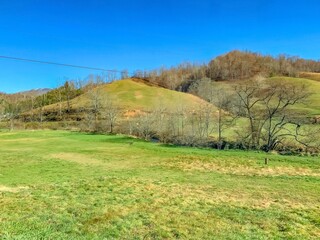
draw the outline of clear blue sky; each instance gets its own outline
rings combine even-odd
[[[320,1],[316,0],[250,0],[182,0],[93,0],[87,1],[77,0],[73,1],[41,0],[0,0],[0,55],[4,55],[113,69],[127,69],[131,71],[137,69],[151,69],[163,66],[171,66],[186,61],[203,63],[216,56],[234,49],[247,50],[276,55],[282,53],[319,60],[320,56]],[[0,91],[11,92],[35,88],[54,87],[64,78],[82,78],[91,73],[100,73],[91,71],[6,60],[0,59]]]

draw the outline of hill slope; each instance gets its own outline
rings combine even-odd
[[[320,73],[307,72],[303,72],[298,75],[302,78],[304,78],[320,82]]]
[[[308,98],[305,104],[298,104],[294,107],[298,110],[304,111],[306,114],[316,116],[320,116],[320,81],[313,80],[304,78],[300,78],[280,77],[271,78],[276,81],[280,81],[284,80],[293,81],[297,84],[305,84],[310,92],[311,92],[311,94]]]
[[[193,107],[195,107],[206,102],[197,97],[193,95],[174,91],[163,88],[156,86],[151,86],[137,80],[125,79],[101,86],[101,87],[97,90],[101,92],[102,97],[110,96],[115,102],[120,107],[129,110],[135,109],[144,110],[150,110],[155,107],[159,106],[169,108],[167,109],[178,107],[176,106],[183,105]],[[85,105],[90,104],[90,92],[80,96],[73,101],[76,105],[78,104]]]
[[[156,107],[164,107],[168,109],[173,109],[181,105],[192,107],[198,107],[199,104],[203,104],[205,102],[197,97],[193,95],[174,91],[163,88],[156,86],[151,86],[137,80],[125,79],[126,80],[117,81],[113,83],[102,86],[101,89],[103,94],[108,95],[113,98],[116,103],[120,106],[128,110],[136,109],[141,110],[150,110]],[[79,97],[79,99],[75,99],[75,101],[85,98],[88,102],[88,94]]]
[[[319,82],[315,79],[305,78],[281,77],[274,77],[270,78],[271,80],[281,82],[287,81],[291,82],[291,81],[296,84],[304,84],[311,93],[311,94],[306,101],[306,103],[302,104],[298,104],[293,107],[292,108],[300,112],[302,112],[309,116],[320,116],[320,73],[319,76]],[[226,87],[230,87],[231,90],[233,85],[238,84],[238,82],[234,82],[222,81],[221,82],[217,82],[217,84]]]
[[[124,79],[100,86],[71,100],[70,103],[71,109],[75,111],[82,108],[90,108],[92,104],[94,94],[98,94],[99,98],[102,103],[108,98],[111,98],[116,105],[123,110],[130,111],[149,111],[160,107],[169,110],[174,110],[180,107],[188,107],[188,109],[196,109],[207,102],[191,94],[174,91],[145,83],[137,79]],[[49,105],[44,108],[46,112],[57,112],[59,108],[59,104],[52,104],[54,105]],[[62,109],[66,109],[68,103],[64,102],[62,105]]]

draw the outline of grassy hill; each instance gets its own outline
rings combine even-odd
[[[149,85],[145,83],[138,80],[126,79],[107,84],[100,87],[102,94],[108,95],[114,99],[115,103],[122,107],[126,109],[130,109],[149,110],[157,106],[163,106],[169,108],[174,108],[181,104],[192,107],[196,107],[200,104],[204,103],[204,101],[197,97],[190,94],[183,93],[170,90],[161,87]],[[90,93],[87,93],[74,100],[73,102],[88,103]]]
[[[196,96],[163,88],[158,86],[147,84],[137,79],[124,79],[100,86],[71,100],[71,108],[76,109],[83,107],[89,107],[92,103],[92,98],[93,92],[98,92],[102,102],[108,97],[112,99],[116,105],[125,110],[137,110],[148,111],[160,106],[169,110],[173,110],[180,106],[186,106],[190,108],[197,108],[202,104],[206,103],[205,101]],[[55,105],[50,105],[45,108],[48,111],[59,108],[59,104],[53,104]],[[66,108],[66,103],[63,103],[63,108]]]
[[[67,119],[74,120],[78,118],[80,112],[78,110],[91,108],[92,102],[92,92],[98,91],[102,102],[108,97],[112,98],[115,104],[119,106],[122,109],[125,116],[133,116],[141,111],[151,111],[160,107],[164,108],[168,111],[174,111],[182,107],[186,108],[190,110],[194,109],[198,109],[207,102],[191,94],[174,91],[146,83],[138,79],[126,79],[102,85],[73,99],[70,104],[72,112],[65,118]],[[314,80],[303,78],[275,77],[271,80],[278,81],[292,81],[298,84],[306,84],[312,93],[305,105],[301,104],[294,106],[295,110],[303,113],[307,117],[320,116],[320,82]],[[50,121],[55,121],[55,116],[58,116],[60,105],[58,104],[53,104],[45,107],[44,110],[46,119]],[[218,84],[225,85],[231,89],[232,89],[232,84],[236,84],[236,82],[218,82]],[[65,101],[62,105],[62,110],[67,109],[67,104]],[[233,131],[233,128],[230,128],[225,131]],[[35,115],[38,114],[38,110],[35,110]],[[31,113],[26,113],[27,117]]]
[[[294,107],[296,110],[304,112],[308,115],[313,116],[320,116],[320,81],[310,80],[312,79],[300,78],[280,77],[273,77],[275,78],[271,78],[275,81],[291,81],[297,84],[305,84],[311,93],[305,104],[299,104]],[[312,72],[311,75],[313,74]]]
[[[315,81],[316,77],[313,78],[315,79],[304,78],[282,77],[274,77],[270,78],[271,80],[280,82],[283,81],[287,81],[292,82],[296,84],[304,84],[311,93],[307,100],[306,98],[306,103],[302,104],[298,104],[292,108],[300,112],[304,112],[307,116],[320,116],[320,75],[319,73],[319,81]],[[232,85],[237,84],[239,84],[237,82],[233,82],[221,81],[223,82],[218,82],[218,85],[223,85],[232,89]],[[310,76],[318,76],[317,74],[310,73]]]
[[[320,73],[304,72],[303,72],[299,74],[299,77],[309,79],[320,82]]]

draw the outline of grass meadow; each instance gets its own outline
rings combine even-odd
[[[99,135],[62,131],[19,131],[15,132],[0,132],[0,239],[180,239],[320,239],[320,159],[313,157],[300,157],[231,150],[227,151],[178,147],[146,142],[125,136]],[[264,164],[264,157],[270,158],[269,166]]]

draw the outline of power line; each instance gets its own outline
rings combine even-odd
[[[12,60],[29,62],[36,63],[47,64],[52,65],[56,65],[60,66],[76,68],[93,70],[107,72],[120,73],[124,73],[127,71],[120,71],[107,69],[94,67],[84,66],[69,64],[60,63],[47,61],[38,60],[22,58],[7,56],[1,56],[0,54],[0,58],[4,59],[8,59]],[[127,72],[128,74],[130,73],[128,72]]]

